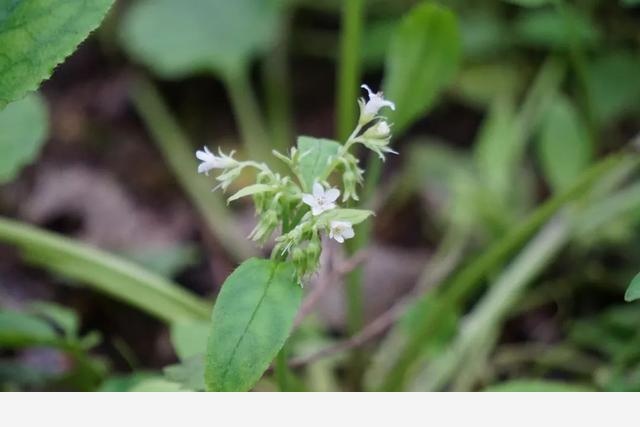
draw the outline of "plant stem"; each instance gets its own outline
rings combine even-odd
[[[264,59],[263,68],[263,77],[271,138],[276,149],[285,153],[292,142],[293,129],[291,108],[290,75],[287,62],[288,58],[288,43],[290,15],[286,13],[277,44],[268,56]]]
[[[251,85],[247,70],[226,78],[225,82],[244,145],[252,158],[259,161],[265,161],[268,157],[270,153],[270,143],[264,122],[256,97]]]
[[[337,83],[337,134],[339,140],[345,140],[356,123],[356,108],[355,99],[357,98],[360,75],[360,56],[364,13],[364,0],[343,0],[342,12],[339,65]]]
[[[210,185],[204,178],[197,175],[197,163],[192,147],[183,131],[166,106],[156,88],[149,80],[139,76],[134,82],[132,97],[134,105],[153,137],[152,139],[161,152],[165,160],[195,206],[203,217],[209,229],[219,242],[237,262],[255,255],[256,251],[244,238],[229,211],[221,195],[210,191]]]
[[[28,261],[69,278],[85,283],[95,289],[132,305],[168,323],[186,320],[207,320],[211,310],[209,304],[175,284],[142,268],[135,264],[111,254],[62,236],[39,229],[35,227],[5,218],[0,218],[0,241],[17,246]]]
[[[439,319],[443,317],[448,311],[461,306],[475,291],[489,273],[497,268],[515,251],[523,244],[554,214],[567,203],[581,196],[604,175],[627,160],[628,153],[624,152],[609,155],[582,173],[573,185],[563,192],[554,196],[538,208],[531,214],[516,228],[485,251],[471,263],[452,278],[446,287],[442,289],[440,303],[435,309],[426,314],[420,328],[410,338],[404,349],[399,350],[399,355],[384,382],[382,390],[400,390],[404,383],[406,374],[414,362],[418,358],[425,343],[432,338],[437,329]],[[639,160],[635,154],[633,159],[638,166]]]

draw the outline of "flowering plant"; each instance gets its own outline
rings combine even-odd
[[[295,266],[298,282],[302,284],[303,279],[317,270],[321,249],[321,233],[340,243],[355,236],[353,226],[367,219],[373,212],[367,210],[338,207],[338,202],[358,201],[357,186],[362,183],[364,171],[359,167],[359,160],[350,152],[355,145],[361,144],[373,151],[384,161],[386,153],[396,153],[389,146],[391,127],[379,111],[385,107],[395,109],[394,103],[384,98],[381,92],[375,93],[366,85],[361,86],[368,92],[368,99],[359,98],[360,115],[357,125],[344,144],[324,139],[300,137],[297,145],[286,155],[274,150],[273,155],[287,165],[292,175],[285,176],[273,171],[267,164],[251,160],[243,161],[233,158],[234,152],[225,155],[220,149],[217,155],[205,148],[196,152],[196,157],[201,161],[197,171],[206,175],[213,170],[221,171],[215,180],[219,183],[214,189],[227,190],[245,169],[253,169],[256,173],[255,183],[241,189],[228,198],[229,202],[251,195],[259,221],[249,236],[252,240],[264,244],[280,228],[281,234],[276,238],[271,258],[277,260],[291,260]],[[337,185],[330,184],[335,174]]]

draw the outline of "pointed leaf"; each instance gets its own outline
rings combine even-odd
[[[442,90],[453,78],[457,70],[461,55],[461,40],[455,15],[445,8],[429,3],[425,3],[413,8],[400,24],[392,40],[387,58],[384,86],[385,98],[395,102],[396,112],[385,111],[394,124],[394,132],[399,133],[431,108]]]
[[[243,197],[247,196],[266,192],[272,190],[273,188],[272,186],[265,184],[254,184],[243,188],[228,198],[228,202],[231,202]]]
[[[8,103],[21,98],[28,92],[36,90],[41,81],[48,78],[55,67],[65,59],[100,23],[114,0],[86,0],[82,1],[64,0],[1,0],[0,5],[0,77],[0,110]]]
[[[260,378],[283,345],[291,331],[294,319],[301,301],[302,291],[295,279],[295,268],[291,263],[277,262],[269,260],[252,258],[241,264],[225,281],[214,308],[212,316],[212,327],[206,357],[205,380],[208,391],[245,391],[250,389]]]
[[[569,100],[560,96],[547,112],[544,119],[540,136],[538,140],[537,148],[539,160],[548,182],[556,192],[561,191],[571,185],[585,168],[590,164],[593,156],[593,147],[587,131],[578,114]]]
[[[344,221],[349,222],[353,225],[356,225],[364,221],[371,216],[374,215],[373,211],[360,209],[333,209],[322,214],[318,220],[324,222],[322,223],[328,224],[332,221]]]

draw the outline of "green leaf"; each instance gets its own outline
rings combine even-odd
[[[560,96],[547,112],[543,120],[541,132],[537,144],[538,157],[545,175],[549,183],[556,192],[561,191],[569,187],[588,166],[593,158],[593,148],[587,131],[576,111],[571,103],[566,97]]]
[[[67,338],[73,339],[78,337],[79,327],[79,322],[78,315],[73,310],[50,302],[42,301],[38,301],[29,305],[29,311],[34,314],[38,315],[56,324],[64,333]]]
[[[229,203],[243,197],[266,192],[274,190],[271,185],[263,184],[254,184],[245,187],[240,190],[227,199]]]
[[[259,379],[283,345],[289,335],[301,301],[302,291],[295,278],[295,267],[290,263],[253,258],[241,264],[225,281],[214,308],[206,358],[205,382],[209,391],[245,391],[250,389]]]
[[[205,354],[206,350],[210,327],[210,323],[202,321],[181,321],[171,325],[170,335],[172,344],[178,356],[182,361],[194,356]]]
[[[489,387],[483,390],[489,392],[590,392],[595,390],[591,387],[584,385],[556,381],[532,379],[520,379],[497,384]]]
[[[478,139],[474,146],[474,159],[483,183],[500,201],[506,202],[510,191],[513,187],[513,180],[518,168],[521,157],[522,148],[518,143],[518,130],[516,126],[516,116],[513,103],[509,97],[499,97],[494,102],[487,118],[484,122],[479,133]]]
[[[396,111],[388,114],[394,124],[394,132],[399,133],[432,107],[439,93],[453,78],[457,70],[461,55],[461,40],[455,14],[444,8],[428,2],[413,8],[400,24],[392,40],[387,58],[384,86],[385,97],[396,103]]]
[[[43,319],[30,314],[11,311],[0,311],[0,347],[20,347],[38,344],[50,344],[56,342],[59,338],[52,326]]]
[[[205,366],[203,353],[199,355],[191,357],[185,360],[180,364],[172,365],[162,369],[167,380],[180,384],[185,390],[200,391],[205,390],[205,383],[204,379],[205,375]]]
[[[207,319],[210,310],[209,305],[194,295],[175,284],[140,267],[124,259],[67,238],[25,224],[0,217],[0,240],[18,247],[29,261],[69,278],[77,280],[88,285],[97,290],[133,305],[156,317],[169,323],[186,320]]]
[[[226,78],[231,77],[245,70],[253,56],[265,52],[276,38],[281,19],[281,0],[141,0],[132,5],[123,22],[121,34],[122,43],[131,55],[151,68],[160,75],[169,78],[178,78],[204,71],[213,71]]]
[[[41,97],[35,93],[21,100],[13,102],[0,112],[0,184],[11,180],[16,177],[21,168],[34,160],[38,154],[47,135],[48,119],[45,105]]]
[[[177,383],[158,377],[154,378],[144,379],[135,384],[132,388],[127,391],[134,392],[176,392],[185,391],[181,385]]]
[[[305,191],[310,191],[315,180],[324,180],[326,171],[332,157],[336,155],[341,146],[338,142],[332,140],[305,136],[300,136],[297,140],[297,146],[301,156],[298,173],[303,179],[303,184]]]
[[[364,221],[375,213],[369,210],[357,209],[332,209],[332,210],[325,212],[318,218],[318,222],[321,223],[328,224],[332,221],[344,221],[349,222],[353,225],[356,225]]]
[[[28,92],[36,90],[41,81],[48,78],[55,67],[74,51],[77,46],[98,26],[112,4],[114,0],[0,0],[0,77],[0,109],[10,102],[20,99]]]
[[[630,51],[613,51],[597,57],[587,65],[587,74],[586,72],[588,90],[595,117],[602,124],[618,119],[627,114],[640,111],[640,105],[638,101],[640,97],[640,81],[637,77],[640,69],[640,58],[636,52]]]
[[[515,23],[514,36],[523,44],[549,49],[568,49],[573,40],[580,46],[592,46],[600,39],[600,32],[587,16],[566,6],[566,16],[553,9],[544,9],[528,11],[518,17]]]
[[[632,280],[626,292],[624,297],[625,301],[629,302],[634,301],[640,298],[640,273],[638,273]]]

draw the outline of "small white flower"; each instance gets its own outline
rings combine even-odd
[[[382,92],[374,93],[365,83],[360,87],[364,89],[368,92],[369,100],[365,103],[361,113],[361,122],[366,123],[373,119],[377,115],[379,110],[384,107],[388,107],[395,111],[395,104],[391,101],[384,99]]]
[[[317,216],[324,212],[335,208],[336,204],[335,202],[338,198],[340,194],[339,190],[335,188],[330,188],[326,190],[324,188],[319,182],[315,182],[313,186],[313,194],[303,194],[302,201],[311,207],[313,216]]]
[[[335,240],[340,243],[343,243],[345,239],[351,239],[355,234],[351,223],[346,221],[335,221],[331,221],[330,226],[329,237]]]
[[[198,173],[205,173],[206,176],[211,169],[225,169],[234,166],[237,162],[232,158],[233,152],[228,155],[224,155],[220,150],[219,153],[219,157],[210,152],[208,148],[205,145],[204,150],[205,151],[199,150],[196,153],[196,158],[203,162],[198,166]]]
[[[389,137],[391,130],[389,125],[386,121],[382,120],[377,123],[369,128],[365,132],[363,136],[367,138],[381,139],[385,139]]]

